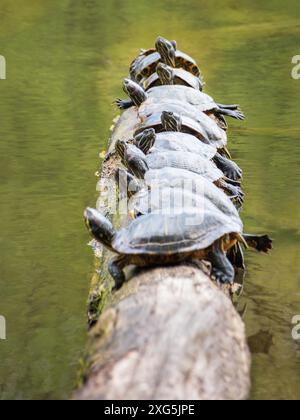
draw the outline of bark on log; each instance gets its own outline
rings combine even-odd
[[[205,266],[185,265],[152,269],[136,272],[120,291],[111,296],[106,264],[102,264],[100,278],[94,282],[91,292],[89,318],[91,324],[95,324],[90,333],[88,349],[88,362],[89,366],[84,385],[75,393],[74,398],[79,400],[100,399],[126,399],[217,400],[239,400],[248,398],[250,386],[250,356],[247,344],[244,325],[233,305],[227,289],[222,290],[214,284],[206,274]],[[119,138],[124,126],[124,121],[131,115],[125,112],[114,129],[110,146],[112,151],[115,138]],[[109,176],[116,163],[113,159],[103,166],[103,176]],[[102,262],[107,262],[109,254],[105,251]],[[98,317],[104,306],[104,296],[107,309]]]

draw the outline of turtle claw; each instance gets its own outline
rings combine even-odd
[[[228,284],[232,285],[234,282],[234,281],[233,277],[225,273],[217,268],[213,267],[212,270],[211,276],[213,280],[214,280],[219,284]]]
[[[233,181],[240,181],[241,180],[243,175],[243,171],[241,169],[235,162],[229,159],[224,157],[218,153],[214,156],[214,161],[218,168],[223,172],[229,183]]]
[[[128,109],[133,105],[132,101],[128,100],[123,100],[119,98],[117,98],[114,103],[120,110],[124,110]]]
[[[233,162],[230,163],[233,165],[227,168],[223,171],[226,177],[227,177],[235,181],[237,181],[241,180],[243,176],[243,172],[239,167],[238,165]]]
[[[236,116],[232,118],[236,118],[238,120],[245,120],[245,116],[242,111],[236,110],[238,111],[234,111],[235,115]]]
[[[260,252],[267,253],[273,248],[273,240],[267,235],[256,235],[244,234],[243,236],[249,247],[253,248]]]
[[[232,265],[225,254],[221,250],[217,249],[210,252],[208,256],[208,260],[210,261],[212,266],[211,273],[211,277],[216,280],[217,284],[233,284],[235,276],[235,271]]]
[[[236,201],[242,205],[244,202],[245,193],[243,191],[240,187],[233,187],[235,188],[235,192],[234,196]]]
[[[239,110],[233,110],[225,108],[220,108],[219,113],[221,113],[223,115],[239,120],[244,120],[245,118],[245,116],[243,112]]]
[[[104,158],[103,163],[107,163],[115,154],[114,152],[109,152],[105,154]]]
[[[265,235],[261,236],[257,236],[256,241],[255,239],[256,245],[256,247],[255,247],[257,251],[267,253],[273,248],[273,241],[268,235]]]

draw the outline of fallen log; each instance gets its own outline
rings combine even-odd
[[[239,400],[248,398],[250,386],[250,356],[246,340],[244,324],[232,303],[231,295],[228,289],[219,287],[210,280],[205,264],[172,266],[133,272],[131,279],[117,292],[111,295],[111,283],[106,268],[110,253],[104,250],[101,256],[100,274],[94,279],[89,301],[89,323],[91,327],[86,362],[89,368],[84,371],[83,384],[73,397],[80,400],[92,399],[117,400],[160,399],[183,400],[187,399],[204,400]],[[112,132],[109,151],[113,151],[115,140],[129,134],[130,110],[125,112],[116,124]],[[102,166],[102,178],[111,177],[118,162],[113,156]],[[101,199],[97,206],[108,215],[110,210]],[[125,135],[124,127],[129,130]]]

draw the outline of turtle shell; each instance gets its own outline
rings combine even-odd
[[[149,255],[169,255],[207,249],[217,240],[227,234],[234,233],[242,233],[242,228],[241,224],[235,222],[219,211],[210,211],[196,212],[187,210],[187,211],[177,215],[164,215],[152,213],[142,216],[131,222],[127,228],[121,230],[117,233],[112,245],[115,250],[120,254],[131,255],[140,255],[144,254]]]
[[[145,51],[138,56],[132,63],[130,67],[130,72],[131,78],[139,82],[144,78],[147,78],[153,74],[156,70],[157,64],[162,61],[161,57],[159,53],[152,49]],[[176,50],[176,68],[182,68],[187,71],[198,77],[202,76],[201,75],[199,68],[195,60],[186,54],[181,51]]]
[[[214,182],[223,178],[224,176],[223,172],[219,170],[213,162],[202,157],[196,155],[192,153],[187,153],[167,151],[168,152],[159,152],[150,154],[146,156],[146,159],[149,169],[161,169],[167,167],[177,168],[180,169],[184,169],[194,173],[199,174]]]
[[[149,170],[145,175],[145,181],[147,189],[151,188],[152,190],[157,189],[161,189],[165,187],[174,188],[179,188],[192,191],[195,194],[201,194],[223,213],[229,217],[235,219],[239,219],[239,214],[236,208],[228,196],[223,191],[210,181],[201,175],[182,169],[168,167],[156,170]],[[145,190],[144,188],[140,193],[143,194]]]
[[[209,160],[213,159],[217,152],[216,147],[206,144],[200,141],[194,136],[189,134],[178,132],[163,132],[157,134],[154,146],[150,149],[149,153],[154,153],[164,151],[173,151],[186,152],[193,153],[202,157]]]
[[[182,182],[179,186],[162,185],[149,189],[145,189],[139,192],[132,197],[129,202],[129,209],[141,214],[158,213],[168,215],[179,214],[185,211],[186,208],[192,209],[196,212],[211,211],[220,211],[227,216],[233,219],[237,224],[242,223],[238,212],[232,203],[225,194],[212,184],[209,186],[205,183],[194,183],[194,188],[189,184]],[[219,198],[216,197],[217,194],[222,196]],[[213,191],[214,187],[217,191]]]
[[[171,86],[167,85],[152,88],[147,92],[149,97],[155,102],[160,102],[163,100],[167,100],[171,101],[174,100],[179,101],[183,103],[187,103],[196,107],[199,111],[206,112],[212,112],[218,109],[218,106],[215,102],[212,97],[204,93],[187,86],[173,85]]]
[[[178,111],[182,110],[180,114],[182,122],[181,132],[194,135],[196,137],[200,140],[217,148],[223,148],[227,143],[227,137],[226,132],[219,128],[216,123],[203,113],[202,113],[195,119],[188,116],[188,109],[184,110],[182,104],[177,104],[169,102],[169,103],[154,104],[152,110],[156,109],[157,112],[150,113],[149,117],[141,116],[147,114],[139,114],[139,117],[142,123],[135,132],[135,135],[139,134],[147,128],[154,128],[157,133],[165,132],[161,122],[161,115],[163,111],[180,113]]]
[[[174,81],[174,85],[179,85],[188,86],[200,91],[202,91],[204,84],[200,77],[195,76],[189,72],[183,69],[173,69],[174,74],[175,76]],[[143,88],[147,91],[152,88],[162,85],[159,76],[155,71],[149,78],[142,79],[140,83]]]

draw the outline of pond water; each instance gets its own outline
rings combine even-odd
[[[109,129],[115,111],[111,103],[116,96],[122,96],[121,81],[127,70],[130,59],[136,55],[138,48],[152,46],[154,38],[159,34],[178,41],[180,48],[198,59],[206,81],[206,91],[223,103],[239,102],[248,117],[244,123],[230,121],[230,148],[234,157],[244,170],[247,199],[243,214],[247,232],[271,232],[275,240],[275,250],[268,258],[249,252],[247,256],[248,269],[243,300],[248,305],[245,319],[253,350],[253,381],[252,398],[300,398],[300,343],[291,338],[291,318],[300,313],[299,230],[300,81],[291,79],[291,57],[300,53],[300,3],[295,0],[264,2],[250,0],[237,3],[231,0],[207,2],[203,0],[178,1],[88,0],[16,1],[0,0],[0,55],[5,56],[7,64],[7,80],[0,80],[0,175],[1,179],[0,256],[0,312],[7,320],[7,341],[0,341],[0,398],[38,399],[67,398],[75,384],[78,362],[86,340],[86,300],[93,268],[93,256],[86,244],[88,239],[82,219],[82,209],[96,202],[95,179],[94,174],[98,167],[98,151],[105,148]]]

